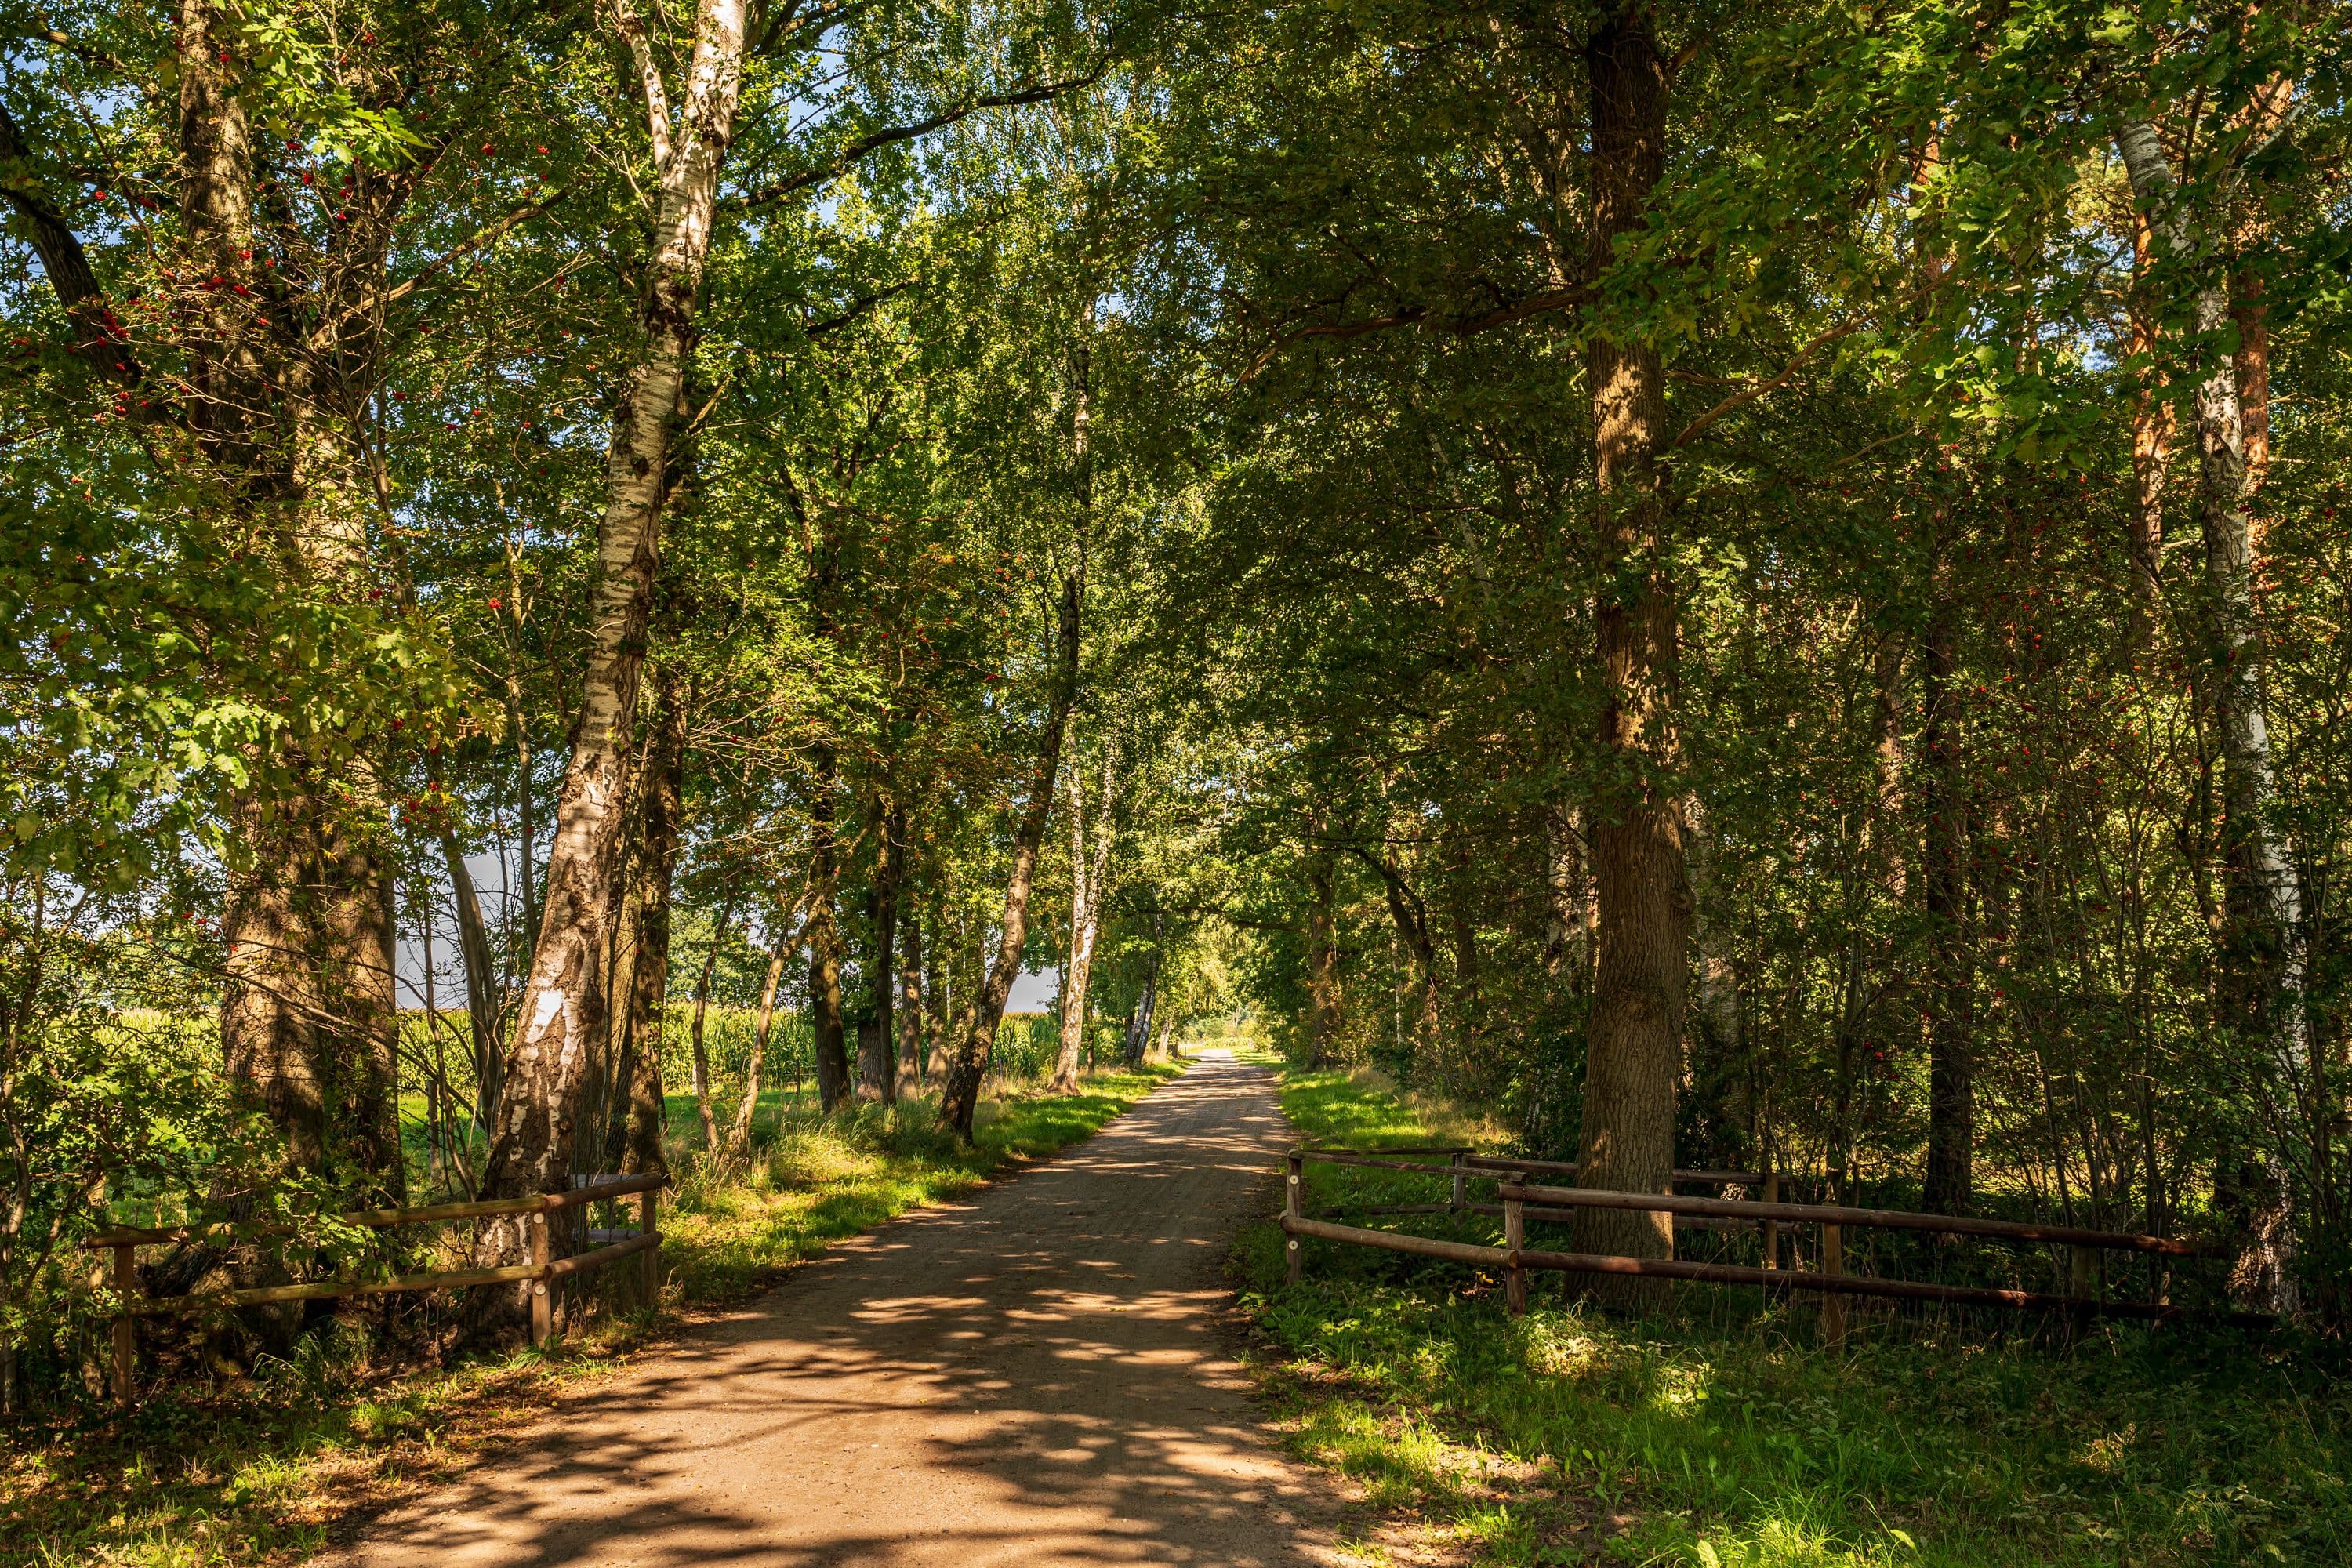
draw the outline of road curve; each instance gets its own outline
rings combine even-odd
[[[826,1252],[759,1302],[575,1399],[523,1443],[377,1521],[335,1560],[350,1568],[549,1568],[575,1565],[916,1568],[1171,1563],[1267,1568],[1355,1563],[1332,1544],[1340,1515],[1326,1486],[1274,1453],[1261,1437],[1244,1379],[1220,1341],[1227,1247],[1287,1140],[1270,1073],[1219,1055],[1207,1057],[1082,1145],[954,1205],[917,1212]]]

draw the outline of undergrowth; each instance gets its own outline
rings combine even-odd
[[[963,1147],[933,1129],[931,1102],[866,1108],[824,1121],[789,1098],[764,1102],[751,1159],[710,1161],[674,1149],[677,1184],[664,1212],[665,1311],[596,1314],[543,1354],[528,1349],[449,1366],[383,1360],[384,1337],[360,1325],[381,1321],[390,1298],[376,1298],[352,1321],[326,1320],[280,1358],[265,1358],[247,1375],[207,1375],[148,1391],[125,1423],[102,1415],[7,1430],[0,1458],[0,1564],[105,1563],[155,1568],[298,1561],[324,1546],[334,1521],[462,1465],[578,1384],[607,1373],[686,1314],[744,1298],[825,1246],[909,1209],[970,1190],[1011,1162],[1043,1155],[1086,1138],[1178,1069],[1154,1067],[1090,1078],[1077,1094],[1016,1093],[982,1103],[974,1143]],[[396,1340],[428,1341],[446,1303],[406,1298]],[[690,1100],[672,1105],[671,1127],[698,1127]]]
[[[1682,1287],[1670,1316],[1629,1321],[1567,1300],[1560,1279],[1538,1275],[1528,1315],[1507,1316],[1498,1278],[1365,1248],[1309,1241],[1306,1281],[1284,1285],[1280,1232],[1262,1225],[1242,1238],[1246,1303],[1269,1344],[1267,1376],[1297,1452],[1355,1478],[1376,1502],[1414,1511],[1458,1538],[1475,1562],[1497,1564],[1610,1563],[2002,1566],[2352,1563],[2352,1394],[2326,1347],[2258,1342],[2232,1334],[2116,1324],[2074,1338],[2057,1325],[1987,1314],[1864,1316],[1845,1351],[1820,1348],[1806,1307],[1764,1309],[1751,1291]],[[1366,1146],[1461,1138],[1366,1075],[1289,1072],[1283,1103],[1307,1142]],[[1391,1191],[1399,1177],[1310,1164],[1309,1207]]]

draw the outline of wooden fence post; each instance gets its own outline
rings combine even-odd
[[[1466,1207],[1466,1171],[1464,1163],[1465,1156],[1460,1151],[1451,1154],[1452,1178],[1450,1213],[1459,1215]]]
[[[1509,1255],[1507,1277],[1507,1307],[1512,1316],[1523,1315],[1527,1308],[1528,1295],[1526,1272],[1519,1261],[1525,1239],[1524,1205],[1520,1198],[1506,1197],[1504,1205],[1505,1244]]]
[[[1303,1155],[1294,1152],[1287,1156],[1287,1177],[1285,1204],[1285,1217],[1293,1220],[1303,1218]],[[1286,1282],[1295,1284],[1303,1279],[1303,1258],[1300,1237],[1286,1229]]]
[[[657,1190],[649,1188],[641,1196],[640,1227],[643,1233],[656,1238],[642,1255],[642,1288],[646,1306],[650,1310],[659,1310],[662,1278],[659,1235],[657,1221]]]
[[[2068,1247],[2069,1259],[2068,1295],[2079,1300],[2090,1300],[2097,1294],[2095,1248],[2076,1245]]]
[[[1776,1219],[1768,1219],[1762,1222],[1761,1229],[1763,1256],[1762,1267],[1769,1270],[1777,1269],[1780,1247],[1780,1222]],[[1765,1178],[1763,1202],[1773,1204],[1780,1202],[1780,1181],[1777,1172],[1768,1172]]]
[[[113,1327],[113,1394],[117,1409],[127,1412],[132,1405],[135,1345],[135,1319],[130,1309],[131,1299],[137,1293],[134,1245],[119,1243],[112,1247],[114,1285],[121,1301],[121,1313]]]
[[[536,1347],[544,1347],[551,1334],[551,1304],[545,1272],[550,1261],[550,1228],[544,1210],[530,1215],[530,1261],[536,1272],[531,1282],[531,1342]]]

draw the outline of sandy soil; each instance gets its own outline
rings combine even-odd
[[[351,1568],[414,1564],[862,1565],[1197,1563],[1245,1568],[1355,1563],[1333,1545],[1343,1515],[1327,1483],[1272,1452],[1225,1342],[1223,1265],[1233,1230],[1265,1194],[1286,1136],[1271,1074],[1217,1055],[1152,1095],[1090,1142],[957,1205],[911,1215],[827,1253],[760,1302],[572,1403],[522,1445],[376,1521],[338,1561]]]

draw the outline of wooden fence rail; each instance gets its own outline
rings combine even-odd
[[[1300,1238],[1319,1238],[1503,1270],[1509,1310],[1525,1310],[1527,1269],[1660,1278],[1815,1292],[1822,1297],[1823,1340],[1836,1343],[1844,1337],[1843,1297],[1864,1296],[2158,1321],[2194,1320],[2266,1328],[2275,1321],[2269,1314],[2184,1309],[2168,1303],[2108,1300],[2087,1293],[2092,1276],[2083,1263],[2093,1249],[2117,1249],[2167,1257],[2207,1256],[2212,1249],[2180,1239],[2006,1221],[1777,1201],[1779,1177],[1769,1173],[1675,1171],[1675,1179],[1765,1185],[1767,1202],[1566,1188],[1498,1179],[1499,1205],[1465,1202],[1465,1176],[1481,1173],[1465,1150],[1432,1150],[1451,1163],[1409,1167],[1454,1180],[1451,1203],[1389,1205],[1354,1212],[1497,1214],[1504,1219],[1504,1245],[1496,1247],[1310,1218],[1304,1210],[1305,1163],[1398,1165],[1397,1160],[1366,1161],[1349,1152],[1300,1149],[1288,1155],[1285,1210],[1286,1278],[1295,1283],[1304,1276]],[[1845,1226],[1906,1229],[2068,1247],[2072,1295],[1850,1276],[1843,1271],[1843,1230]],[[1524,1242],[1527,1220],[1566,1217],[1582,1207],[1660,1212],[1693,1225],[1759,1226],[1764,1231],[1766,1255],[1763,1268],[1528,1248]],[[1783,1223],[1819,1225],[1822,1232],[1818,1273],[1778,1268],[1778,1232]],[[1496,1168],[1558,1167],[1566,1163],[1496,1160]]]
[[[529,1214],[531,1262],[496,1268],[429,1272],[377,1280],[328,1280],[157,1298],[139,1294],[134,1253],[138,1246],[289,1234],[299,1228],[289,1223],[235,1224],[152,1229],[123,1227],[92,1236],[80,1244],[85,1249],[112,1252],[112,1284],[120,1303],[114,1331],[113,1393],[118,1408],[132,1404],[136,1317],[175,1314],[304,1300],[532,1281],[531,1335],[533,1345],[543,1345],[552,1333],[552,1307],[548,1283],[634,1256],[642,1256],[642,1287],[647,1302],[657,1300],[661,1279],[657,1193],[668,1184],[666,1175],[593,1177],[568,1192],[403,1209],[362,1209],[333,1216],[340,1224],[372,1228]],[[584,1205],[632,1196],[639,1198],[639,1229],[584,1252],[559,1258],[551,1256],[549,1215]]]

